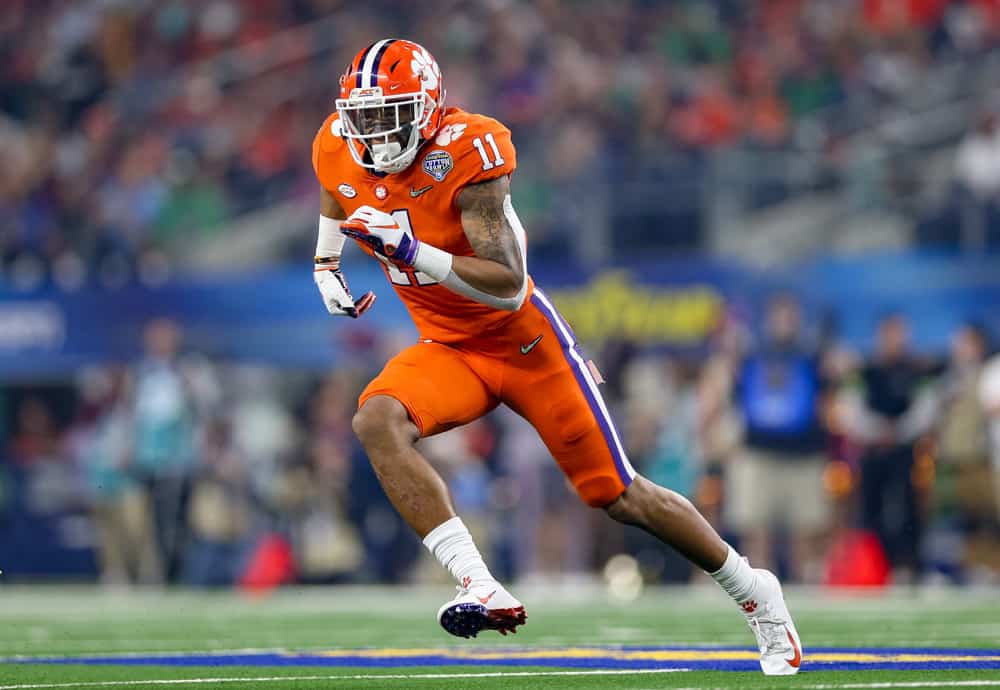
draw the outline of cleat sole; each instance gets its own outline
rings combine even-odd
[[[444,609],[439,616],[439,621],[442,627],[449,633],[455,636],[466,638],[475,638],[481,630],[487,627],[488,619],[487,609],[484,605],[471,603],[460,603]]]
[[[523,607],[512,609],[499,609],[489,610],[482,604],[463,602],[446,608],[440,613],[439,621],[443,629],[453,635],[465,638],[474,638],[483,630],[495,630],[505,635],[509,632],[516,634],[516,626],[526,624],[526,613]]]

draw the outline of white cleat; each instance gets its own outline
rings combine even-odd
[[[516,626],[526,624],[526,614],[523,605],[498,583],[493,582],[469,587],[457,586],[458,596],[446,603],[438,611],[438,621],[445,630],[453,635],[468,638],[475,637],[482,629],[495,630],[506,636],[507,632],[516,633]]]
[[[755,569],[761,581],[754,596],[740,603],[749,625],[755,636],[760,652],[760,665],[764,675],[793,675],[798,673],[802,658],[801,642],[785,602],[780,584],[775,576],[769,571],[762,569]]]

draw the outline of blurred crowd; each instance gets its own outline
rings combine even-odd
[[[686,495],[757,565],[775,567],[793,582],[862,585],[938,581],[1000,583],[1000,359],[980,325],[967,322],[954,332],[949,354],[913,352],[905,314],[886,313],[877,325],[870,354],[848,351],[788,294],[775,294],[761,315],[759,332],[733,320],[719,330],[710,349],[697,357],[639,351],[626,343],[608,343],[598,359],[607,381],[603,392],[622,430],[632,463],[647,476]],[[184,347],[179,325],[159,318],[145,328],[145,356],[135,364],[84,371],[76,381],[10,385],[0,390],[6,442],[0,450],[0,542],[7,545],[5,572],[60,572],[72,547],[88,555],[75,576],[98,574],[107,585],[178,583],[207,586],[411,581],[443,576],[385,498],[350,428],[358,393],[396,345],[387,341],[325,376],[210,361]],[[687,564],[646,534],[614,523],[579,501],[533,430],[510,411],[500,410],[468,426],[422,441],[422,449],[446,478],[458,510],[476,535],[495,572],[509,578],[594,573],[618,554],[629,554],[650,582],[685,582],[696,576]]]
[[[69,288],[91,280],[116,285],[135,277],[162,277],[176,249],[219,232],[235,217],[291,199],[315,198],[309,151],[315,129],[332,107],[340,71],[356,51],[383,35],[401,35],[425,42],[442,64],[451,103],[496,116],[513,129],[521,166],[514,192],[538,253],[561,251],[566,235],[585,236],[589,261],[642,247],[697,248],[705,221],[698,185],[706,152],[733,145],[775,150],[794,144],[835,156],[845,131],[877,120],[879,111],[920,90],[928,70],[948,60],[977,58],[1000,42],[1000,3],[996,0],[686,0],[682,2],[458,0],[431,3],[325,0],[114,1],[8,0],[0,8],[0,248],[0,268],[18,286],[32,286],[50,278]],[[995,167],[963,158],[961,177],[989,167],[990,185],[970,184],[974,193],[988,195],[996,212]],[[611,248],[606,227],[622,229]]]
[[[1000,103],[995,103],[980,112],[959,145],[956,154],[954,179],[944,200],[940,203],[930,205],[917,227],[917,237],[920,243],[928,246],[948,248],[965,248],[995,252],[1000,248]]]

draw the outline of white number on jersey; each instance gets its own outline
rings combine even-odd
[[[487,133],[484,138],[491,148],[494,158],[491,162],[481,137],[474,138],[472,143],[479,153],[483,162],[483,170],[486,171],[498,166],[502,166],[505,162],[499,150],[492,133]]]

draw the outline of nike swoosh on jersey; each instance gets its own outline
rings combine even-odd
[[[526,355],[539,343],[543,336],[543,334],[541,334],[528,344],[520,346],[520,350],[522,355]]]
[[[410,192],[410,196],[415,198],[419,196],[432,189],[433,185],[428,185],[419,189],[414,189],[411,185]]]

